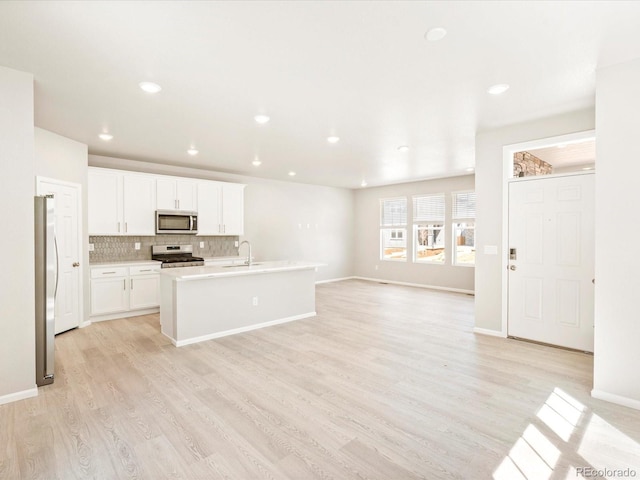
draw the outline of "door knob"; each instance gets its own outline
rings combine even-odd
[[[78,262],[73,262],[72,266],[75,267],[79,267],[80,265],[80,263]]]
[[[510,265],[509,268],[510,270],[515,271],[517,267],[514,265]]]

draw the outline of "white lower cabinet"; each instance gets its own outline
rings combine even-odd
[[[130,310],[134,310],[157,307],[159,306],[159,290],[160,286],[159,281],[160,277],[158,271],[160,267],[154,267],[158,270],[153,271],[155,268],[147,267],[130,267],[129,287],[130,289],[129,306]]]
[[[126,287],[127,277],[113,277],[109,278],[91,279],[91,314],[96,315],[107,314],[127,311],[129,306],[129,292]]]
[[[160,265],[154,264],[150,265],[120,266],[116,265],[109,266],[91,267],[91,314],[92,320],[104,320],[141,314],[141,310],[159,308],[159,279]]]

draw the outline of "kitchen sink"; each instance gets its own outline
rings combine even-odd
[[[232,265],[224,265],[223,268],[232,268],[245,267],[249,267],[249,265],[245,264],[236,264]],[[261,263],[252,263],[251,266],[254,266],[261,265]]]

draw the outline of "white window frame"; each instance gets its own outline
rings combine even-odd
[[[475,198],[475,190],[465,190],[461,191],[451,192],[452,205],[451,212],[452,217],[451,220],[452,265],[462,267],[475,267],[475,257],[473,263],[459,263],[458,259],[457,240],[457,225],[462,223],[467,224],[466,229],[473,230],[474,236],[474,243],[473,247],[475,248],[477,244],[475,228],[476,223],[475,214],[475,205],[474,207],[473,216],[465,215],[459,215],[456,210],[457,200],[457,196],[463,194],[473,194]],[[469,212],[464,212],[468,214]]]
[[[380,198],[380,218],[379,255],[380,261],[403,262],[408,262],[407,230],[408,208],[409,206],[407,196],[402,196],[400,197],[396,197]],[[384,203],[388,201],[404,201],[405,206],[404,219],[404,223],[401,221],[395,221],[388,223],[384,223]],[[390,238],[394,235],[396,236],[392,240],[404,242],[405,258],[385,258],[384,249],[385,245],[384,244],[385,232],[391,232],[389,238]],[[398,232],[402,232],[400,238],[398,238]]]
[[[413,218],[413,240],[412,255],[413,263],[423,265],[445,265],[447,261],[446,250],[447,235],[446,218],[446,194],[441,192],[433,193],[417,194],[412,196]],[[418,230],[423,227],[440,230],[440,235],[443,235],[442,246],[444,255],[442,261],[438,261],[418,259],[418,249],[420,245],[418,238]],[[442,210],[441,214],[431,212],[426,215],[419,215],[416,206],[416,199],[428,197],[436,197],[442,199]]]

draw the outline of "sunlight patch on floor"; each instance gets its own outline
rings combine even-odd
[[[595,414],[587,412],[587,407],[559,388],[556,387],[536,414],[537,418],[553,432],[546,435],[533,424],[529,424],[522,435],[516,441],[510,451],[493,473],[493,480],[513,480],[517,479],[538,480],[547,480],[554,475],[554,470],[563,454],[574,457],[576,453],[585,461],[576,465],[575,458],[568,467],[565,462],[563,469],[567,469],[566,479],[583,478],[587,469],[599,470],[603,472],[614,470],[640,472],[640,444]],[[565,449],[557,448],[558,438],[567,445]],[[575,435],[582,435],[574,439],[573,446],[568,441]],[[577,439],[581,439],[577,451],[575,446]]]
[[[579,447],[578,452],[590,465],[597,469],[632,469],[637,471],[637,475],[640,475],[640,445],[635,441],[594,413],[590,419]]]

